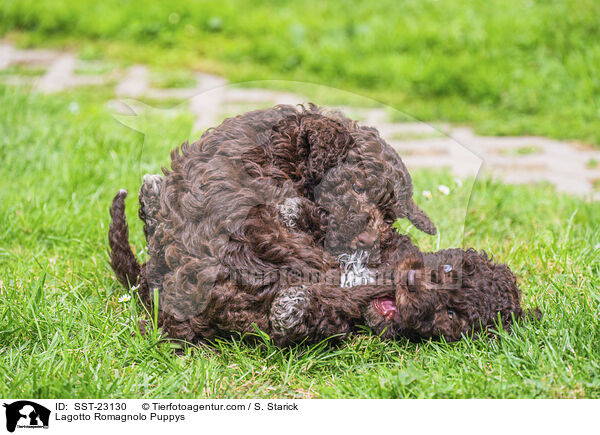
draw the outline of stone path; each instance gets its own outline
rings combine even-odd
[[[418,122],[395,122],[390,119],[390,111],[385,108],[340,107],[344,112],[366,124],[378,128],[383,137],[398,151],[409,168],[448,168],[459,177],[476,175],[479,167],[508,183],[526,183],[549,182],[555,185],[557,190],[589,198],[600,199],[600,150],[541,137],[486,137],[475,135],[470,128],[443,124],[434,126]],[[295,104],[309,101],[300,95],[291,93],[229,85],[225,79],[213,75],[198,73],[194,76],[197,85],[185,88],[160,89],[151,86],[150,71],[145,65],[136,65],[124,70],[113,69],[103,74],[80,74],[77,70],[85,70],[90,63],[79,60],[71,53],[47,50],[20,50],[7,43],[0,43],[0,80],[7,83],[31,87],[32,91],[47,93],[66,91],[74,87],[114,84],[115,97],[119,99],[141,99],[179,101],[195,116],[194,130],[199,131],[218,124],[223,118],[255,108],[266,107],[276,104]],[[23,68],[43,68],[43,73],[37,76],[23,73]],[[116,104],[116,108],[124,106]]]

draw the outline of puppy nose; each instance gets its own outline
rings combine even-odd
[[[366,232],[362,232],[364,233],[359,234],[357,238],[357,247],[361,249],[368,249],[372,248],[375,242],[375,238]]]

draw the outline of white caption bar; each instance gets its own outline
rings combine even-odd
[[[0,409],[0,433],[31,434],[130,434],[134,431],[146,434],[187,433],[235,433],[244,435],[278,433],[332,434],[339,433],[381,434],[394,433],[423,434],[470,434],[541,433],[550,429],[553,433],[583,433],[596,426],[599,402],[591,400],[572,401],[554,400],[308,400],[162,400],[149,399],[129,400],[95,400],[3,399],[4,408]]]

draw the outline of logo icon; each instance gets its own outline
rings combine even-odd
[[[43,406],[31,401],[22,400],[7,404],[2,404],[6,409],[6,427],[9,432],[14,432],[16,428],[48,428],[51,411]]]

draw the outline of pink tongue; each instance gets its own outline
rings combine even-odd
[[[389,297],[386,297],[373,300],[372,303],[375,309],[384,317],[388,320],[391,320],[398,310],[393,299]]]

